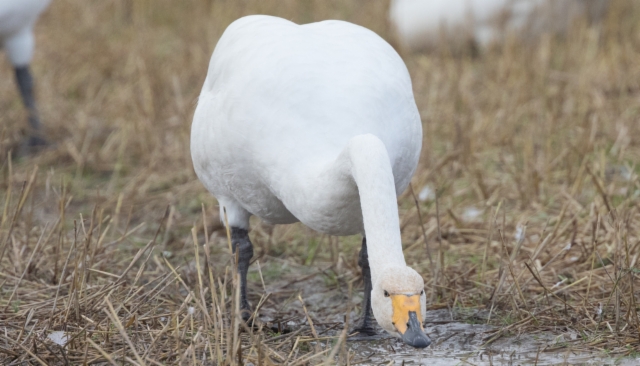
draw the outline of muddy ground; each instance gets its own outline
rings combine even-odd
[[[488,310],[466,309],[440,309],[428,311],[424,324],[426,331],[433,343],[422,351],[406,345],[400,340],[388,334],[378,327],[378,336],[362,337],[354,333],[348,338],[347,349],[352,355],[353,365],[418,365],[439,366],[462,365],[640,365],[640,357],[634,356],[622,357],[610,356],[598,349],[586,350],[580,334],[565,327],[543,329],[530,333],[505,332],[499,335],[501,327],[487,324]],[[260,319],[275,332],[291,334],[293,338],[311,330],[297,295],[303,298],[319,338],[333,337],[337,338],[344,327],[345,316],[349,302],[348,285],[330,271],[319,268],[307,268],[304,275],[286,276],[277,281],[266,284],[266,293],[270,294],[265,304],[260,310]],[[353,284],[350,318],[358,322],[359,306],[362,300],[362,284],[356,280]],[[254,300],[265,294],[260,283],[253,283]],[[319,341],[320,346],[324,349],[327,345],[326,341]],[[288,262],[282,270],[287,271]],[[303,269],[295,268],[296,273]]]

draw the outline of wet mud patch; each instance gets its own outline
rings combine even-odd
[[[378,334],[374,336],[364,336],[352,333],[347,339],[346,345],[352,365],[382,365],[394,364],[439,366],[451,365],[640,365],[640,357],[620,357],[610,356],[596,348],[590,349],[578,333],[562,327],[525,332],[504,332],[502,327],[486,324],[487,315],[485,310],[467,309],[439,309],[428,311],[424,322],[425,330],[433,342],[428,348],[420,350],[411,347],[377,327]],[[304,269],[298,268],[290,274],[281,276],[277,281],[271,281],[266,287],[269,298],[260,309],[260,321],[276,335],[289,338],[293,341],[298,337],[313,337],[308,318],[311,318],[319,342],[309,341],[310,346],[325,349],[334,343],[344,328],[345,314],[351,300],[350,330],[354,329],[359,319],[362,293],[356,282],[350,298],[346,280],[351,274],[343,276],[308,267]],[[259,300],[257,293],[263,291],[254,285],[253,301]],[[331,277],[331,284],[327,284],[327,277]]]
[[[400,340],[385,333],[379,328],[379,336],[371,340],[361,338],[355,339],[351,338],[348,343],[349,347],[358,357],[358,364],[366,365],[387,364],[424,365],[434,366],[455,365],[556,365],[562,364],[575,365],[638,365],[640,358],[614,358],[597,351],[589,352],[574,349],[580,340],[577,334],[571,332],[551,331],[552,330],[525,334],[506,334],[486,346],[487,341],[500,331],[499,327],[483,324],[470,324],[449,318],[462,318],[461,314],[444,309],[428,311],[424,329],[433,342],[427,349],[420,350],[407,346]],[[463,315],[469,319],[477,319],[482,317],[472,311]]]
[[[558,339],[564,339],[562,334],[556,334],[550,331],[533,334],[506,336],[486,347],[482,347],[484,340],[497,327],[453,322],[448,324],[440,324],[433,326],[426,324],[426,330],[432,340],[432,344],[428,348],[421,350],[405,345],[401,340],[388,336],[383,339],[350,341],[347,346],[356,356],[354,364],[367,365],[385,364],[442,366],[457,365],[617,365],[638,365],[640,358],[612,358],[599,351],[589,352],[573,350],[570,345],[558,348]]]

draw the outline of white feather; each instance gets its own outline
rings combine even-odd
[[[69,336],[63,331],[53,331],[46,337],[54,343],[60,346],[65,346],[69,339]]]
[[[433,189],[428,185],[425,185],[421,190],[418,195],[418,199],[421,201],[425,201],[432,200],[435,198],[435,193]]]

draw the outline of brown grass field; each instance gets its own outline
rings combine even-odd
[[[250,271],[249,297],[260,316],[251,330],[238,321],[233,261],[214,198],[207,193],[194,174],[189,151],[190,123],[215,42],[229,23],[243,15],[261,13],[277,15],[300,23],[339,18],[368,27],[393,42],[386,16],[388,1],[288,0],[181,0],[55,0],[36,26],[37,46],[33,67],[41,116],[54,147],[33,157],[16,157],[26,120],[7,60],[0,64],[0,365],[131,364],[135,365],[368,364],[367,357],[352,351],[346,336],[359,315],[362,287],[357,259],[360,237],[328,237],[297,225],[272,227],[255,220],[251,234],[256,254]],[[407,262],[424,276],[430,309],[447,309],[458,321],[495,325],[484,337],[484,350],[501,337],[547,332],[580,334],[576,340],[555,343],[539,352],[595,351],[615,357],[636,357],[640,351],[639,278],[640,232],[640,4],[635,0],[616,0],[603,24],[596,28],[579,21],[565,37],[544,37],[533,45],[512,40],[481,55],[451,55],[445,47],[431,54],[402,53],[411,73],[424,127],[423,155],[410,189],[399,198],[403,243]],[[65,331],[67,345],[54,344],[48,337],[53,331]]]

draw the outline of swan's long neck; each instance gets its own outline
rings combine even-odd
[[[358,189],[362,209],[364,229],[367,241],[368,256],[372,277],[372,283],[375,284],[379,274],[388,266],[406,266],[402,249],[395,184],[389,156],[383,142],[375,136],[369,134],[354,137],[349,143],[347,152],[351,165],[351,173]]]

